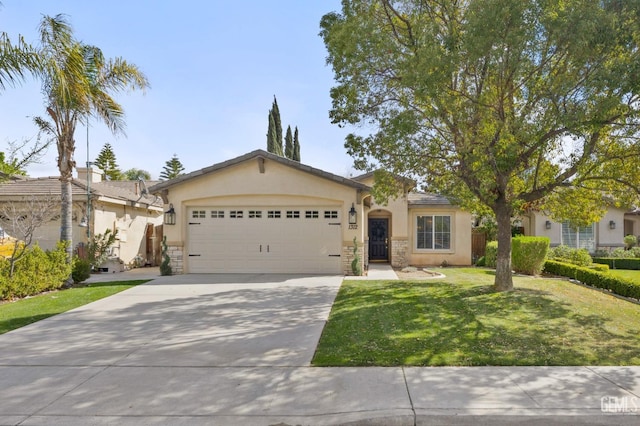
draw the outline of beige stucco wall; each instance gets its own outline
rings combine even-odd
[[[139,254],[144,258],[146,257],[146,230],[147,224],[161,225],[163,221],[163,217],[162,212],[143,208],[136,208],[126,205],[116,205],[109,203],[99,202],[94,205],[92,213],[92,221],[94,225],[93,234],[103,234],[108,229],[113,231],[118,230],[118,236],[116,242],[113,247],[113,256],[118,258],[123,261],[126,266],[133,262],[135,257]]]
[[[596,243],[597,248],[602,249],[623,247],[625,210],[613,207],[611,207],[596,225],[595,229]],[[529,215],[529,220],[522,223],[525,224],[525,235],[544,236],[549,237],[551,246],[556,246],[562,244],[562,228],[561,223],[555,221],[548,216],[541,212],[534,212]],[[609,221],[613,221],[617,224],[614,230],[610,229]],[[546,221],[551,222],[551,228],[546,230]]]
[[[409,206],[406,194],[401,194],[397,197],[389,199],[386,204],[378,204],[369,196],[371,206],[365,210],[368,218],[389,217],[389,254],[391,264],[395,267],[402,267],[407,265],[418,266],[426,266],[441,265],[445,260],[448,265],[471,265],[471,215],[453,206],[425,206],[415,207]],[[453,237],[451,249],[446,251],[429,251],[416,249],[415,242],[416,216],[424,214],[449,214],[452,218],[452,233]],[[359,181],[373,187],[374,177],[370,176]],[[365,229],[365,236],[368,236],[368,229]]]
[[[296,169],[268,159],[264,159],[264,173],[260,173],[259,163],[257,159],[251,159],[175,185],[169,188],[167,195],[167,201],[172,204],[176,212],[176,226],[165,225],[164,230],[168,246],[175,248],[177,254],[180,248],[187,247],[187,211],[189,207],[202,206],[300,206],[311,205],[334,206],[341,210],[343,243],[343,247],[353,246],[353,237],[362,245],[364,233],[363,221],[364,209],[358,198],[358,193],[355,188]],[[351,230],[348,223],[348,213],[353,203],[358,215],[358,226]],[[176,269],[180,272],[189,273],[188,257],[182,255],[183,265]],[[166,204],[165,211],[170,206]]]
[[[440,265],[444,262],[449,265],[455,265],[462,266],[471,265],[472,261],[472,249],[471,222],[472,218],[471,214],[452,206],[435,206],[422,206],[409,209],[409,235],[408,242],[409,264],[415,266],[427,266]],[[415,232],[418,215],[434,215],[450,215],[452,219],[451,222],[451,231],[452,235],[451,248],[448,250],[420,250],[416,248]]]
[[[394,198],[390,198],[385,204],[377,204],[371,195],[364,195],[371,206],[364,209],[367,217],[389,217],[389,234],[391,238],[407,238],[409,230],[408,223],[408,215],[407,213],[408,207],[406,194],[403,193]],[[369,186],[374,186],[374,177],[372,176],[359,181]],[[364,224],[365,226],[364,235],[368,236],[368,229],[365,228],[369,224],[365,219]]]

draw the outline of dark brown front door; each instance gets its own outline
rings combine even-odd
[[[369,261],[388,261],[388,218],[370,218],[368,222],[369,234]]]

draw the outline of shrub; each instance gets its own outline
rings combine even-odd
[[[75,284],[80,283],[86,280],[90,277],[91,273],[91,263],[86,259],[82,259],[78,257],[75,257],[73,262],[72,277]]]
[[[638,299],[640,299],[640,284],[636,283],[588,268],[552,260],[546,260],[544,270],[549,273],[572,278],[585,284],[590,286],[608,290],[618,295]]]
[[[532,237],[520,236],[512,239],[512,264],[513,268],[516,272],[531,275],[538,275],[542,272],[550,241],[549,237]]]
[[[574,264],[580,266],[588,266],[594,262],[586,249],[576,249],[572,248],[562,245],[561,245],[554,248],[550,249],[547,256],[549,259]]]
[[[160,275],[165,276],[172,275],[171,260],[168,254],[168,247],[166,241],[166,234],[162,241],[162,261],[160,267]]]
[[[635,246],[637,244],[637,240],[636,236],[632,235],[628,235],[624,237],[623,241],[625,245],[625,248],[628,250]]]
[[[353,253],[354,257],[351,263],[351,265],[352,273],[356,276],[361,276],[362,274],[362,269],[360,263],[360,258],[358,252],[358,247],[356,237],[354,237],[353,242],[354,244],[353,249]]]
[[[118,231],[113,232],[109,229],[107,229],[104,234],[97,234],[93,236],[87,247],[88,259],[93,269],[97,268],[105,262],[108,258],[110,248],[115,242],[118,235]]]
[[[5,259],[0,260],[0,297],[4,299],[23,297],[60,288],[71,275],[71,265],[66,262],[65,244],[59,243],[56,249],[46,252],[36,245],[26,251],[24,255],[14,266],[13,276],[9,276],[10,263]]]
[[[485,255],[485,264],[487,267],[494,268],[496,267],[497,259],[497,251],[498,245],[497,241],[491,241],[486,244]]]
[[[480,267],[485,266],[486,266],[486,260],[485,256],[481,256],[476,262],[476,266]]]

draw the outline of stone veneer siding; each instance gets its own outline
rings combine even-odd
[[[399,239],[391,238],[391,267],[397,267],[402,268],[408,266],[408,251],[409,247],[408,239],[404,238],[397,238]]]
[[[349,242],[343,242],[342,255],[342,268],[344,275],[348,276],[352,276],[354,275],[351,267],[351,263],[354,259],[353,246],[353,241]],[[358,245],[358,254],[360,258],[361,268],[364,275],[365,271],[365,245],[361,241]]]
[[[170,259],[170,265],[172,269],[172,274],[183,274],[184,272],[183,250],[183,246],[175,245],[171,245],[167,244],[167,253]]]

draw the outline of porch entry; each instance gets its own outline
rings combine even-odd
[[[388,250],[389,244],[389,218],[368,218],[368,225],[369,251],[369,262],[388,262],[389,260]]]

